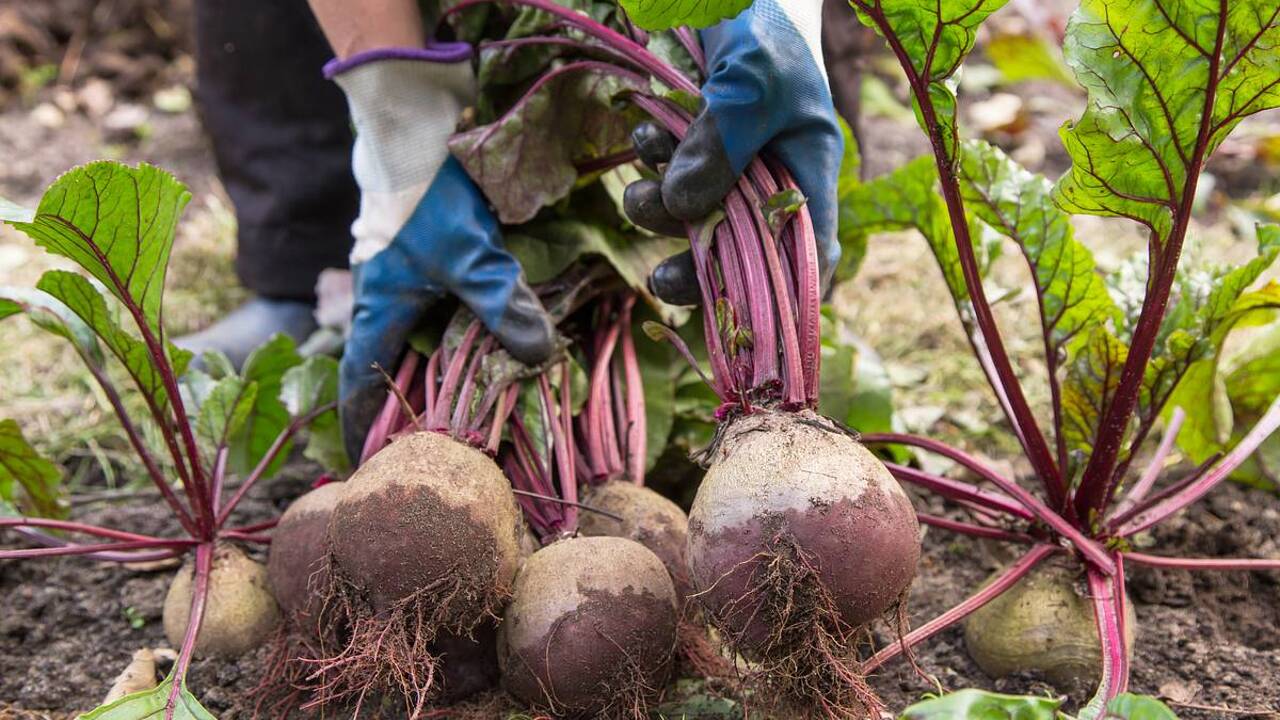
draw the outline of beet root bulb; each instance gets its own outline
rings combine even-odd
[[[496,464],[482,452],[439,433],[422,432],[399,438],[357,469],[329,521],[327,544],[330,599],[348,633],[344,649],[317,664],[320,691],[315,704],[362,699],[372,692],[397,693],[404,697],[409,718],[419,717],[428,702],[440,695],[442,671],[435,642],[442,637],[469,637],[485,620],[497,617],[510,592],[519,563],[520,518],[510,485]]]
[[[215,547],[204,615],[194,649],[195,656],[237,657],[254,648],[270,636],[280,621],[280,611],[268,588],[267,571],[262,564],[251,559],[235,545],[220,543]],[[194,581],[194,564],[188,561],[174,578],[164,602],[163,621],[166,636],[174,648],[181,646],[188,625]]]
[[[346,483],[336,482],[326,484],[299,497],[286,509],[273,532],[268,558],[267,569],[270,588],[286,619],[295,630],[318,637],[333,624],[320,619],[325,592],[330,583],[327,573],[327,532],[332,513],[345,493]]]
[[[735,650],[760,664],[756,680],[765,687],[762,696],[776,698],[779,705],[817,707],[823,717],[847,717],[875,711],[879,703],[860,673],[852,646],[855,631],[899,604],[914,577],[920,553],[918,524],[910,500],[885,467],[850,435],[814,413],[779,413],[766,411],[738,418],[725,427],[690,513],[688,560],[694,588],[711,621]]]
[[[649,704],[670,675],[677,623],[677,598],[669,575],[657,555],[634,541],[612,537],[581,537],[556,542],[531,556],[517,579],[514,595],[499,631],[499,659],[506,691],[523,702],[561,718],[646,718]]]
[[[688,532],[688,517],[674,502],[643,486],[623,481],[612,481],[586,489],[582,499],[584,505],[602,510],[617,516],[620,520],[605,514],[587,511],[580,515],[579,530],[582,535],[620,537],[637,541],[657,555],[669,572],[682,603],[689,593],[689,581],[686,551]]]
[[[964,625],[966,646],[970,655],[984,672],[997,678],[1021,671],[1037,672],[1059,689],[1067,693],[1087,692],[1098,684],[1102,671],[1102,652],[1092,602],[1082,590],[1084,582],[1079,565],[1067,559],[1050,559],[1034,569],[1005,592],[969,616]],[[1132,651],[1135,636],[1136,619],[1131,602],[1126,604],[1126,643]]]

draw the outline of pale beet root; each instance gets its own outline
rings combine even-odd
[[[445,634],[467,636],[487,618],[497,617],[509,593],[519,564],[521,521],[509,483],[489,456],[438,432],[420,432],[397,439],[364,463],[353,475],[329,522],[327,539],[330,601],[346,631],[345,649],[316,663],[317,704],[366,698],[372,691],[403,695],[409,717],[418,717],[428,702],[439,696],[441,669],[432,645]]]
[[[296,629],[318,635],[321,628],[320,612],[324,604],[329,581],[327,574],[327,530],[333,511],[346,490],[346,483],[336,482],[323,485],[294,500],[282,515],[272,534],[267,566],[270,588],[286,618]]]
[[[601,513],[585,511],[579,515],[579,533],[585,536],[600,536],[621,537],[637,541],[656,554],[670,573],[681,601],[689,595],[689,574],[685,555],[688,533],[688,517],[675,503],[646,487],[625,481],[611,481],[604,484],[587,488],[581,500],[583,504],[619,516],[620,520]]]
[[[687,558],[694,590],[710,621],[733,649],[759,663],[753,679],[779,712],[818,707],[822,718],[874,714],[880,704],[862,676],[852,649],[856,631],[900,603],[914,576],[920,553],[918,522],[909,499],[881,462],[846,432],[812,412],[784,413],[764,411],[738,418],[725,427],[691,509]]]
[[[741,418],[726,429],[724,438],[699,489],[690,514],[688,558],[694,584],[715,621],[749,648],[761,645],[772,632],[751,606],[768,600],[748,594],[752,574],[760,571],[778,542],[803,552],[845,623],[857,627],[877,618],[896,602],[913,580],[920,552],[918,524],[910,500],[880,461],[851,437],[813,415],[763,412]]]
[[[581,537],[554,542],[534,555],[523,567],[499,632],[499,658],[505,688],[514,697],[530,706],[564,717],[600,718],[605,717],[643,718],[656,692],[665,685],[671,670],[677,623],[677,598],[669,575],[657,555],[634,541],[612,537]]]
[[[266,566],[251,559],[234,545],[221,543],[215,548],[203,619],[194,649],[195,656],[236,657],[256,647],[269,637],[280,621],[280,611],[268,587]],[[165,600],[162,618],[166,636],[174,648],[181,646],[187,629],[193,589],[194,564],[188,561],[174,578]]]
[[[998,678],[1015,672],[1026,671],[1038,673],[1064,692],[1086,691],[1098,685],[1102,670],[1102,653],[1092,602],[1084,590],[1085,583],[1080,566],[1067,559],[1052,559],[1044,562],[1002,594],[969,616],[964,625],[966,646],[970,655],[984,672]],[[1126,643],[1132,651],[1137,626],[1132,604],[1126,603]]]

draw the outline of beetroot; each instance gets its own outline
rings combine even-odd
[[[659,557],[671,576],[682,605],[690,589],[688,568],[686,560],[686,545],[688,533],[688,517],[674,502],[641,485],[624,481],[612,481],[601,485],[588,487],[583,494],[583,504],[609,513],[587,512],[579,516],[579,532],[585,536],[605,536],[625,538],[638,542]]]
[[[320,612],[329,582],[327,575],[327,531],[331,515],[345,491],[347,484],[336,482],[323,485],[294,500],[281,517],[273,532],[267,566],[269,585],[288,622],[297,629],[313,635],[331,623],[320,621]]]
[[[519,700],[558,716],[590,718],[611,717],[644,718],[653,689],[664,687],[669,675],[677,625],[675,588],[659,557],[639,544],[622,538],[592,537],[560,540],[535,553],[522,570],[500,631],[499,652],[504,687]]]
[[[872,709],[876,701],[857,670],[851,648],[853,632],[885,612],[901,599],[913,579],[919,555],[918,526],[910,500],[881,463],[849,435],[812,413],[757,412],[727,424],[690,513],[688,556],[693,583],[711,620],[735,649],[759,663],[761,681],[776,692],[780,704],[816,702],[838,717],[851,708]]]
[[[442,631],[467,637],[485,618],[497,614],[509,593],[518,566],[520,523],[509,485],[493,461],[483,453],[437,432],[420,432],[398,438],[363,464],[347,483],[349,487],[335,509],[328,526],[329,572],[334,602],[351,634],[345,649],[322,666],[332,676],[320,689],[320,703],[342,698],[361,700],[372,690],[397,690],[403,693],[412,717],[438,694],[437,659],[431,648]]]
[[[215,545],[207,604],[194,649],[195,656],[236,657],[256,647],[273,632],[280,620],[280,612],[267,587],[266,569],[233,544],[224,542]],[[163,623],[166,636],[174,647],[179,647],[187,633],[194,583],[194,563],[187,563],[174,577],[164,603]]]

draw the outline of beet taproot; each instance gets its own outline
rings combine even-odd
[[[812,412],[786,413],[761,411],[734,419],[724,429],[691,509],[687,557],[694,589],[709,619],[734,650],[755,661],[763,694],[783,706],[821,705],[827,717],[844,717],[873,710],[879,703],[862,676],[852,649],[856,632],[901,601],[915,574],[920,551],[918,523],[909,498],[876,457],[843,430]]]
[[[970,657],[990,676],[998,678],[1020,671],[1038,672],[1063,692],[1086,692],[1098,684],[1102,671],[1102,651],[1092,602],[1085,592],[1085,582],[1080,567],[1067,558],[1046,560],[1003,593],[967,617],[964,626],[965,643]],[[1131,603],[1126,603],[1126,642],[1131,651],[1135,640],[1136,618]]]
[[[617,480],[586,488],[581,500],[584,505],[610,513],[620,519],[598,512],[584,512],[579,515],[579,532],[585,536],[606,536],[627,538],[640,543],[659,557],[671,576],[681,602],[687,597],[690,589],[686,552],[688,533],[688,517],[675,503],[650,489],[632,482]]]
[[[362,701],[371,693],[397,693],[404,697],[408,716],[416,717],[441,693],[441,670],[436,642],[448,636],[469,637],[486,619],[497,617],[510,593],[520,559],[521,521],[510,485],[493,460],[480,451],[441,433],[420,432],[398,437],[355,471],[328,524],[329,601],[348,630],[344,649],[317,664],[317,706],[337,701]]]
[[[268,587],[267,571],[263,564],[253,560],[237,547],[228,543],[219,543],[215,548],[204,615],[194,650],[195,656],[237,657],[256,647],[269,637],[280,621],[280,611]],[[162,618],[166,636],[173,647],[180,647],[187,629],[193,589],[194,563],[188,562],[175,575],[165,599]]]
[[[512,599],[499,630],[499,658],[505,689],[520,701],[558,716],[577,718],[645,718],[649,704],[669,678],[676,639],[677,600],[671,578],[657,555],[635,541],[614,537],[581,537],[556,541],[533,555],[519,574]]]
[[[332,623],[321,620],[320,614],[329,582],[326,563],[328,526],[333,512],[346,490],[346,483],[335,482],[320,486],[294,500],[282,515],[273,532],[268,558],[267,569],[270,588],[285,617],[297,629],[316,635]]]

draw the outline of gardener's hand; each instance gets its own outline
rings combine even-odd
[[[634,223],[661,234],[685,237],[684,222],[698,220],[717,208],[753,157],[763,149],[786,164],[807,199],[817,238],[822,287],[826,291],[841,251],[836,238],[837,216],[836,191],[844,140],[836,116],[821,53],[821,0],[758,0],[746,12],[701,33],[708,60],[708,78],[702,89],[704,105],[684,140],[677,144],[669,134],[650,123],[639,126],[633,136],[638,154],[651,168],[666,167],[661,181],[641,180],[626,188],[625,208]],[[660,298],[675,304],[696,304],[700,299],[691,256],[686,252],[668,259],[657,268],[650,279],[651,288]]]
[[[387,393],[382,368],[393,373],[411,331],[432,305],[449,292],[466,304],[516,359],[529,364],[541,363],[552,353],[555,328],[512,255],[502,245],[498,225],[481,194],[458,163],[449,157],[446,141],[474,90],[470,45],[453,43],[429,45],[426,49],[403,48],[367,51],[327,65],[326,72],[346,92],[357,134],[353,158],[354,174],[362,192],[360,214],[352,229],[356,242],[352,255],[355,301],[353,324],[340,367],[340,406],[344,438],[350,457],[358,458],[365,436]]]

